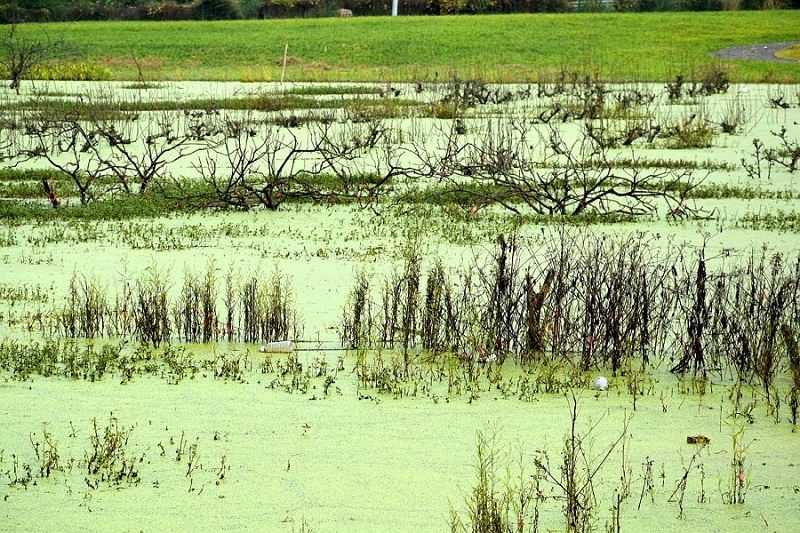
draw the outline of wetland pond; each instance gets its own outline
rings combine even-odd
[[[639,157],[700,163],[710,170],[703,184],[718,192],[693,199],[709,217],[671,216],[669,204],[635,221],[561,224],[520,216],[500,206],[402,204],[388,199],[369,208],[347,203],[285,203],[277,209],[197,210],[153,218],[11,220],[0,221],[0,531],[301,531],[338,532],[471,530],[483,484],[509,531],[564,530],[570,444],[579,515],[596,531],[800,531],[800,441],[790,418],[796,390],[791,341],[798,326],[797,172],[774,162],[756,178],[753,139],[760,139],[780,162],[780,149],[796,148],[800,106],[797,87],[733,86],[727,92],[646,108],[657,118],[701,112],[709,125],[737,112],[741,121],[733,134],[716,132],[704,148],[668,148],[656,141],[636,148]],[[234,95],[263,89],[237,84],[217,85],[172,85],[168,92]],[[502,104],[474,106],[462,119],[468,124],[502,119]],[[756,368],[731,346],[747,344],[746,338],[759,338],[747,354],[774,369]],[[89,89],[67,84],[47,87],[58,99]],[[293,340],[292,352],[264,350],[269,341]],[[390,118],[410,132],[430,119]],[[690,335],[702,338],[703,361],[691,343]],[[608,391],[593,387],[600,375],[609,378]],[[645,307],[646,334],[637,314]],[[673,373],[686,356],[690,366]]]

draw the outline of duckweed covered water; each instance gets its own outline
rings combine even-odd
[[[251,275],[266,280],[278,269],[289,277],[301,327],[295,355],[261,354],[257,344],[217,343],[183,345],[195,369],[179,378],[164,360],[140,361],[142,371],[126,377],[113,370],[97,380],[32,375],[23,381],[8,370],[0,374],[0,531],[125,531],[232,530],[283,531],[447,531],[452,507],[467,522],[470,495],[477,480],[477,432],[495,436],[499,484],[533,480],[538,457],[558,478],[564,440],[570,429],[570,389],[579,400],[578,435],[588,435],[584,443],[589,463],[596,467],[627,426],[627,431],[594,477],[596,531],[613,526],[616,497],[620,497],[619,526],[625,531],[788,531],[800,529],[800,447],[785,398],[790,385],[784,368],[776,383],[782,404],[768,403],[762,389],[737,386],[730,370],[714,370],[708,381],[684,381],[667,372],[668,360],[640,375],[632,368],[616,378],[603,368],[585,374],[562,366],[554,375],[556,394],[522,388],[521,378],[546,380],[535,369],[485,363],[477,380],[448,387],[447,369],[462,372],[459,359],[431,365],[414,359],[421,372],[389,393],[358,379],[359,358],[377,355],[338,350],[342,312],[358,271],[378,281],[398,268],[408,241],[417,241],[427,263],[439,257],[449,269],[485,260],[498,233],[516,228],[514,218],[491,208],[459,219],[422,208],[398,210],[382,205],[379,215],[352,207],[302,205],[273,212],[219,213],[83,225],[76,223],[22,224],[0,228],[7,237],[0,248],[0,334],[4,340],[31,344],[62,336],[49,317],[67,304],[69,281],[75,274],[93,280],[110,299],[147,271],[159,271],[172,297],[178,295],[185,271],[204,272],[210,265],[220,281],[231,271],[237,280]],[[710,263],[743,257],[760,246],[795,257],[800,243],[795,233],[748,229],[737,224],[745,212],[795,211],[796,199],[710,200],[705,204],[723,215],[703,222],[655,218],[636,224],[591,227],[594,233],[644,231],[665,243],[705,244]],[[542,479],[538,506],[540,531],[564,530],[563,495],[555,483]],[[739,135],[691,157],[735,161],[747,152],[751,137]],[[797,111],[763,111],[749,135],[765,137]],[[93,452],[113,440],[117,445],[103,470],[88,472]],[[530,225],[515,230],[532,242],[557,229]],[[785,172],[763,186],[794,190],[793,176]],[[611,380],[608,392],[591,391],[591,384],[601,372]],[[740,482],[746,490],[744,504],[724,503]],[[739,184],[747,179],[739,172],[714,178]],[[533,508],[529,506],[522,531],[534,531]],[[708,436],[707,446],[687,444],[687,436]],[[736,455],[745,461],[741,473],[731,467]],[[120,341],[104,338],[89,342],[96,347]],[[129,340],[121,349],[131,355],[137,344]],[[379,355],[388,361],[402,356],[385,350]]]
[[[4,283],[43,288],[47,302],[26,301],[7,307],[5,317],[15,323],[7,335],[20,339],[37,338],[36,325],[26,334],[27,317],[59,304],[74,271],[94,276],[113,294],[127,270],[131,276],[156,263],[169,272],[171,290],[177,292],[184,267],[202,270],[213,256],[221,273],[229,268],[270,273],[276,266],[290,274],[305,328],[298,358],[307,370],[317,358],[327,362],[332,385],[317,377],[304,392],[276,382],[274,366],[287,356],[258,353],[258,345],[190,345],[188,350],[197,361],[224,353],[247,358],[240,380],[217,378],[207,368],[175,384],[156,373],[137,376],[122,385],[120,375],[108,375],[98,382],[32,376],[29,382],[6,379],[0,386],[2,434],[2,513],[8,530],[179,530],[189,526],[206,530],[323,531],[445,531],[451,506],[466,517],[467,499],[476,480],[476,431],[494,431],[510,476],[533,476],[535,455],[545,451],[556,474],[569,424],[569,404],[563,394],[503,392],[483,378],[477,390],[448,392],[446,384],[408,385],[405,394],[384,394],[357,381],[354,357],[338,351],[313,351],[337,346],[337,328],[355,271],[365,267],[377,275],[390,272],[397,245],[393,234],[350,239],[364,231],[348,208],[305,208],[276,213],[234,214],[164,221],[165,227],[216,227],[229,224],[252,228],[241,237],[208,237],[214,245],[155,251],[150,247],[132,248],[100,242],[28,244],[23,237],[42,228],[18,228],[21,245],[5,249]],[[791,429],[785,404],[775,419],[759,390],[746,390],[739,406],[753,409],[735,416],[730,377],[720,376],[700,395],[698,386],[661,371],[634,402],[625,377],[614,378],[607,394],[579,388],[579,427],[583,432],[597,424],[588,441],[590,458],[597,460],[622,432],[625,419],[630,418],[624,456],[619,445],[595,478],[597,528],[611,522],[614,498],[627,484],[630,495],[622,502],[620,518],[623,530],[655,530],[673,526],[696,530],[784,530],[800,527],[796,511],[800,498],[797,434]],[[95,419],[101,431],[113,422],[130,430],[125,449],[137,472],[136,482],[88,484],[84,465]],[[729,490],[734,429],[744,428],[747,492],[744,505],[724,505],[723,493]],[[556,487],[543,483],[547,499],[540,504],[541,529],[563,528],[562,502]],[[36,476],[40,463],[31,441],[43,449],[46,430],[57,447],[61,469],[44,479]],[[455,264],[481,249],[439,242],[430,248]],[[699,451],[685,439],[698,434],[711,438],[711,444]],[[688,467],[682,517],[675,490]],[[34,472],[28,483],[13,483],[26,463]],[[501,371],[510,384],[519,371],[510,361]],[[197,467],[187,476],[189,449],[196,445]],[[663,226],[691,239],[697,229]],[[645,490],[647,460],[652,461],[652,490]],[[263,373],[263,363],[269,355],[274,369]]]
[[[3,471],[12,469],[14,462],[37,464],[30,440],[40,443],[45,429],[53,436],[65,470],[23,486],[3,484],[3,517],[8,531],[63,530],[182,530],[188,526],[205,530],[298,531],[303,523],[315,531],[443,531],[450,505],[462,511],[475,479],[476,430],[493,431],[513,476],[533,474],[532,455],[546,450],[554,468],[559,468],[561,444],[569,426],[569,405],[563,396],[543,394],[528,402],[497,398],[490,391],[472,403],[462,397],[442,398],[436,403],[427,398],[358,400],[342,380],[342,392],[312,401],[309,394],[288,394],[269,389],[255,376],[245,384],[201,378],[172,385],[158,379],[141,379],[122,386],[111,378],[98,383],[38,379],[3,384],[3,410]],[[726,386],[717,385],[711,394],[681,393],[672,376],[663,376],[654,393],[639,399],[634,412],[630,396],[615,382],[608,393],[579,392],[579,426],[583,432],[594,425],[589,456],[596,460],[620,435],[625,417],[630,418],[623,459],[620,447],[595,478],[598,529],[610,520],[614,491],[622,490],[624,477],[631,493],[622,505],[621,524],[624,530],[660,530],[666,527],[722,531],[737,529],[783,531],[798,528],[797,436],[785,421],[776,425],[760,405],[754,412],[755,423],[731,418]],[[112,417],[131,432],[125,446],[138,472],[137,482],[88,488],[82,463],[95,417],[102,429]],[[729,489],[733,425],[745,428],[748,491],[744,505],[724,505],[722,492]],[[563,529],[562,502],[549,499],[541,504],[541,527]],[[188,452],[176,459],[182,441],[196,447],[197,469],[187,477]],[[711,443],[701,450],[686,443],[687,435],[709,436]],[[682,518],[675,490],[688,467]],[[652,460],[653,490],[646,489],[645,465]],[[513,462],[522,453],[524,472]],[[544,495],[557,496],[551,486]],[[218,475],[224,459],[224,479]]]

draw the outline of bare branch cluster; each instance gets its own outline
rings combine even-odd
[[[640,215],[655,213],[660,202],[670,210],[680,206],[687,211],[685,196],[703,180],[694,177],[692,169],[646,169],[628,165],[589,135],[581,135],[577,140],[568,141],[561,129],[551,125],[543,134],[526,119],[513,117],[505,120],[487,120],[475,126],[476,132],[467,136],[451,135],[438,162],[440,179],[465,192],[473,192],[478,206],[497,203],[516,213],[526,209],[540,214],[577,215],[585,213]]]
[[[29,75],[32,69],[45,62],[68,54],[70,50],[65,41],[63,35],[53,38],[43,31],[42,38],[30,38],[21,34],[17,25],[13,23],[0,39],[0,64],[8,73],[11,80],[9,87],[19,93],[22,80]]]
[[[523,364],[545,361],[564,362],[582,371],[606,367],[616,374],[632,367],[643,368],[668,359],[675,373],[706,377],[708,373],[732,369],[743,382],[762,384],[767,395],[772,394],[774,378],[792,344],[779,342],[782,330],[800,319],[800,263],[766,250],[755,251],[743,262],[730,259],[725,255],[708,258],[704,248],[689,250],[685,246],[663,245],[640,233],[621,238],[562,229],[547,237],[542,245],[527,244],[518,236],[500,237],[488,258],[454,272],[444,269],[437,259],[428,270],[422,269],[420,254],[407,254],[403,267],[380,283],[360,274],[343,314],[343,343],[352,348],[389,348],[454,354],[467,364],[501,362],[510,357]]]

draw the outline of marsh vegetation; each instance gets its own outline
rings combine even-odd
[[[168,503],[162,528],[192,523],[221,526],[209,508],[229,504],[240,526],[258,520],[276,530],[384,530],[389,520],[397,530],[520,531],[675,527],[794,524],[796,426],[800,375],[797,342],[800,258],[797,246],[797,125],[800,94],[794,85],[740,85],[719,65],[654,83],[620,83],[566,69],[529,84],[497,85],[478,79],[423,80],[413,84],[261,85],[160,86],[42,84],[2,102],[0,246],[1,396],[9,399],[0,419],[10,430],[0,443],[1,508],[21,529],[33,528],[41,506],[81,527],[98,516],[112,529],[124,529],[124,517],[159,499]],[[292,341],[290,352],[271,351],[275,341]],[[597,375],[608,377],[609,390],[594,390]]]

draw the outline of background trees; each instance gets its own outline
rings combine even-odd
[[[75,2],[60,0],[18,0],[0,5],[0,24],[5,23],[87,20],[203,20],[335,16],[339,8],[351,9],[357,15],[388,15],[391,10],[391,2],[387,0],[181,0],[155,2],[144,0],[82,0]],[[406,15],[516,13],[591,11],[697,11],[777,9],[800,8],[800,0],[408,0],[400,3],[399,14]]]

